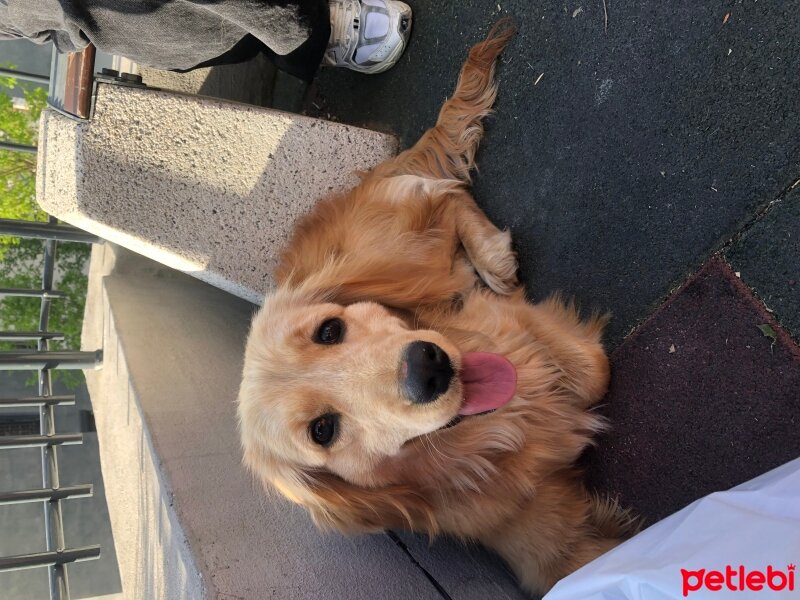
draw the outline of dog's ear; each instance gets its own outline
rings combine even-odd
[[[405,529],[426,532],[432,536],[438,534],[438,528],[431,505],[419,491],[407,485],[394,485],[378,488],[367,488],[350,483],[327,471],[317,471],[306,475],[307,490],[310,494],[309,501],[305,503],[317,525],[322,528],[330,528],[349,533],[364,533],[381,531],[392,528]]]
[[[345,304],[368,300],[378,302],[392,308],[411,310],[423,305],[450,301],[475,284],[475,272],[465,261],[454,261],[458,248],[454,206],[458,201],[470,200],[463,183],[450,179],[433,179],[407,174],[386,178],[370,176],[359,186],[343,197],[322,201],[297,224],[292,241],[282,255],[275,277],[280,284],[316,297],[324,296],[327,301]]]
[[[434,258],[430,252],[415,252],[414,248],[408,248],[393,255],[350,255],[331,262],[322,269],[309,277],[302,283],[302,288],[328,301],[346,305],[362,301],[377,302],[387,307],[403,310],[412,310],[439,302],[451,302],[474,285],[475,275],[470,265],[464,261],[453,263],[450,252]],[[440,264],[445,258],[449,264]],[[314,290],[324,290],[323,294]]]
[[[406,174],[410,174],[437,179],[455,179],[465,182],[470,182],[470,170],[475,167],[474,157],[483,134],[483,118],[489,114],[497,93],[495,70],[497,58],[515,32],[511,19],[505,18],[497,22],[490,31],[485,40],[473,46],[461,71],[454,94],[442,107],[436,125],[427,131],[414,146],[397,157],[378,166],[373,173],[385,177]]]

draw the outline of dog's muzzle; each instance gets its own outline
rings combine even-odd
[[[430,342],[416,341],[408,345],[403,354],[401,374],[403,387],[406,395],[413,402],[419,404],[429,403],[435,400],[449,389],[454,373],[449,356],[438,346]]]

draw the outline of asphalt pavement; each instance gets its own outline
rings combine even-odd
[[[535,300],[557,290],[576,297],[582,306],[613,312],[607,340],[611,349],[748,222],[800,178],[800,18],[800,2],[718,2],[606,1],[607,26],[602,1],[516,2],[413,2],[414,27],[409,49],[395,68],[378,76],[366,76],[339,69],[322,69],[306,113],[396,133],[408,147],[435,121],[438,110],[451,91],[466,53],[501,16],[512,16],[519,31],[502,58],[498,73],[500,88],[495,115],[489,118],[474,188],[478,203],[499,226],[511,229],[519,253],[523,281]],[[785,308],[786,318],[797,321],[798,301]]]

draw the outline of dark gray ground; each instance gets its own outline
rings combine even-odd
[[[677,2],[608,0],[608,29],[605,33],[602,0],[536,3],[517,0],[497,2],[414,1],[415,21],[411,45],[399,65],[381,76],[365,76],[338,69],[322,70],[308,113],[398,134],[410,146],[435,119],[440,106],[451,91],[468,48],[501,16],[512,15],[520,29],[502,59],[497,115],[489,120],[474,192],[481,206],[498,225],[511,229],[518,247],[524,283],[536,299],[558,289],[576,296],[583,306],[610,310],[614,315],[608,338],[612,347],[760,209],[800,178],[800,2]]]
[[[745,281],[750,285],[768,308],[774,311],[778,320],[796,340],[800,340],[800,181],[797,186],[783,199],[775,204],[742,233],[726,252],[727,258]]]

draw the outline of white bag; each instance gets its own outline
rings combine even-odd
[[[714,493],[699,500],[656,524],[562,580],[545,596],[543,600],[658,600],[687,598],[691,600],[755,600],[800,599],[800,574],[794,566],[800,564],[800,457],[782,466],[728,491]]]

